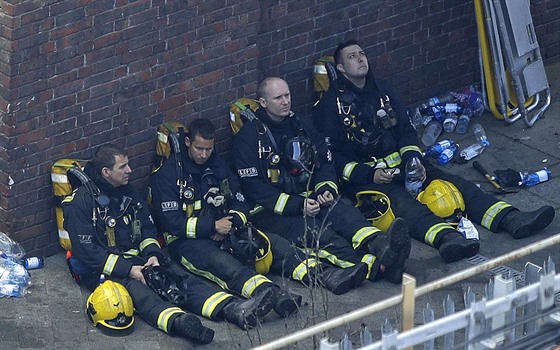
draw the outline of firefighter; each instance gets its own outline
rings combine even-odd
[[[421,159],[426,171],[425,187],[435,179],[446,180],[455,185],[462,194],[469,219],[493,232],[506,231],[514,238],[523,238],[549,225],[554,217],[554,209],[546,205],[532,212],[522,212],[509,204],[481,191],[475,184],[459,176],[449,174],[423,161],[416,134],[408,119],[404,108],[373,78],[365,53],[356,41],[351,40],[339,45],[334,54],[337,77],[332,77],[330,87],[313,109],[314,124],[330,139],[338,175],[343,185],[343,190],[351,197],[361,190],[375,190],[385,193],[391,200],[393,213],[415,223],[410,232],[411,237],[438,249],[441,256],[447,263],[474,256],[479,251],[479,241],[465,238],[443,219],[431,212],[428,207],[410,196],[404,189],[404,179],[396,169],[403,170],[408,160],[415,156]]]
[[[93,159],[86,166],[83,175],[83,184],[63,201],[64,227],[68,232],[72,246],[72,257],[68,260],[72,271],[80,271],[75,277],[80,284],[93,291],[97,287],[101,274],[107,279],[122,284],[130,294],[136,312],[150,324],[171,335],[183,337],[203,343],[211,343],[215,331],[204,326],[196,316],[187,312],[168,301],[163,300],[156,292],[146,285],[144,274],[146,269],[158,266],[166,260],[156,237],[156,229],[149,212],[147,204],[138,194],[128,182],[131,171],[125,151],[119,147],[109,144],[99,147]],[[185,308],[194,313],[216,320],[224,319],[237,325],[242,328],[254,327],[263,307],[271,304],[271,294],[256,301],[246,302],[193,275],[185,275],[181,282],[189,288],[180,288],[187,298]]]
[[[406,259],[410,251],[410,241],[405,220],[399,218],[393,221],[387,233],[373,227],[357,209],[338,200],[338,190],[336,176],[331,160],[330,152],[324,138],[319,135],[309,122],[292,114],[290,90],[287,83],[278,77],[266,78],[259,86],[258,93],[260,107],[256,112],[256,119],[245,124],[233,138],[230,152],[244,191],[257,209],[252,218],[253,223],[262,230],[275,233],[303,248],[317,247],[323,257],[342,268],[351,268],[362,263],[368,264],[368,279],[384,278],[394,283],[400,283]]]

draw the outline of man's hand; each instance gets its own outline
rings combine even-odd
[[[305,198],[304,204],[303,211],[305,215],[311,216],[313,217],[318,214],[320,210],[320,206],[319,202],[309,198]]]
[[[145,267],[141,265],[133,265],[129,273],[129,277],[130,277],[137,280],[146,285],[146,283],[144,277],[142,273],[142,269]]]
[[[145,268],[151,266],[160,266],[158,258],[155,256],[153,256],[148,259],[148,261],[142,266]]]
[[[231,232],[233,228],[233,224],[232,221],[233,217],[231,216],[227,216],[220,219],[215,222],[215,229],[217,234],[225,236]]]
[[[394,178],[399,172],[395,171],[398,169],[376,169],[374,173],[373,180],[374,183],[379,184],[388,184],[392,182]]]
[[[317,196],[317,200],[320,205],[325,206],[329,206],[334,203],[335,198],[331,192],[327,190],[320,195]]]

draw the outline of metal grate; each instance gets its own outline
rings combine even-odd
[[[525,284],[525,273],[517,270],[507,266],[499,266],[486,272],[493,276],[499,275],[505,278],[511,278],[515,280],[517,287],[523,287]],[[490,259],[486,257],[479,254],[477,254],[472,257],[465,260],[472,265],[479,265],[490,260]],[[560,302],[560,292],[555,294],[555,298],[556,302]]]

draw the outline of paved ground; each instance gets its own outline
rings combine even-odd
[[[260,328],[246,332],[224,322],[218,323],[203,319],[204,323],[217,331],[212,345],[197,346],[183,339],[171,337],[160,332],[138,319],[134,334],[119,338],[105,336],[95,329],[84,314],[84,306],[88,293],[74,284],[67,270],[63,253],[46,258],[45,268],[31,271],[33,285],[24,298],[0,298],[0,349],[161,349],[246,349],[265,343],[323,320],[337,316],[399,293],[401,287],[384,282],[373,283],[367,282],[358,289],[343,296],[335,296],[322,290],[310,291],[298,284],[275,277],[275,280],[304,295],[305,303],[300,312],[284,320],[270,315]],[[521,189],[518,193],[505,195],[504,199],[518,207],[533,210],[545,203],[560,209],[559,189],[560,185],[560,139],[559,135],[560,103],[558,96],[560,89],[560,63],[547,66],[548,78],[552,88],[553,99],[544,119],[538,121],[534,127],[526,128],[522,121],[507,125],[488,114],[476,120],[485,127],[492,146],[477,158],[488,170],[511,168],[518,170],[537,170],[545,166],[551,169],[553,176],[552,180],[528,189]],[[445,265],[435,250],[417,242],[413,242],[413,253],[407,264],[407,272],[415,277],[418,286],[473,266],[464,261]],[[527,239],[516,241],[504,234],[493,234],[481,228],[481,257],[493,258],[560,232],[560,217],[556,217],[553,223],[544,231]],[[420,320],[422,307],[428,302],[435,308],[436,317],[441,317],[441,304],[446,295],[450,295],[457,304],[457,309],[463,309],[463,293],[469,287],[477,293],[477,299],[481,298],[488,275],[484,274],[421,298],[417,301],[416,322]],[[559,267],[559,248],[555,247],[506,264],[508,268],[522,271],[525,262],[530,261],[540,265],[549,255]],[[459,173],[479,184],[485,191],[494,189],[469,164],[452,164],[446,167],[450,172]],[[365,318],[360,322],[367,325],[378,339],[381,325],[387,317],[394,323],[398,320],[398,309],[391,309],[377,315]],[[356,339],[360,321],[330,333],[331,339],[338,339],[345,330],[351,331],[351,339]],[[467,145],[473,142],[472,134],[456,139],[457,143]],[[309,340],[294,347],[300,349],[312,349]]]

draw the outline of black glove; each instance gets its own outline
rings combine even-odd
[[[495,170],[494,172],[496,176],[496,181],[501,185],[505,187],[518,186],[520,186],[520,184],[522,180],[520,172],[517,171],[510,168],[503,170]]]

